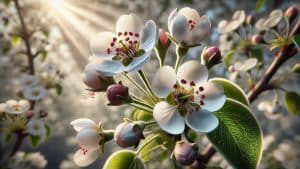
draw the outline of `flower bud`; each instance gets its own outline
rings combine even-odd
[[[168,41],[170,41],[167,35],[166,36],[166,32],[162,29],[159,29],[159,42],[162,43],[160,44],[164,46],[167,45]]]
[[[253,24],[254,24],[255,20],[255,19],[252,15],[248,15],[246,19],[246,23],[250,25]]]
[[[34,112],[32,111],[27,111],[25,114],[26,118],[30,119],[31,118],[34,116]]]
[[[252,36],[251,41],[253,45],[257,45],[263,43],[264,41],[262,36],[258,34]]]
[[[48,112],[45,110],[40,110],[39,113],[39,117],[42,118],[47,117],[48,116]]]
[[[85,66],[83,81],[89,88],[89,90],[94,91],[104,91],[106,90],[108,85],[112,84],[114,81],[112,77],[105,77],[98,73],[95,68],[96,64],[94,63],[90,63]]]
[[[159,29],[159,39],[156,47],[159,59],[162,62],[159,64],[163,64],[169,47],[171,43],[171,41],[164,30],[163,29]]]
[[[174,150],[174,156],[177,162],[182,165],[190,165],[196,160],[198,152],[198,146],[194,143],[190,143],[186,141],[180,141],[176,143]]]
[[[113,105],[115,106],[124,104],[130,102],[131,98],[130,98],[128,90],[129,90],[127,86],[126,88],[120,81],[118,84],[113,84],[109,86],[106,92],[107,92],[107,97],[110,103],[109,104],[109,105]]]
[[[209,68],[213,67],[215,65],[220,63],[222,59],[222,56],[219,48],[215,46],[211,46],[213,47],[210,47],[204,50],[202,56],[202,60],[205,65]]]
[[[285,12],[285,16],[289,19],[290,23],[294,21],[293,20],[297,17],[298,13],[298,11],[297,7],[293,6],[289,7]]]
[[[137,147],[141,139],[144,139],[143,132],[145,125],[143,122],[123,122],[117,126],[114,137],[117,143],[120,147],[129,147],[133,146]]]

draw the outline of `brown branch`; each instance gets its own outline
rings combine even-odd
[[[15,155],[16,153],[20,148],[22,144],[24,139],[26,138],[27,134],[24,134],[23,131],[20,131],[16,133],[17,137],[17,139],[14,145],[9,157],[11,157]]]
[[[285,47],[282,47],[279,52],[275,55],[273,60],[271,64],[268,68],[263,76],[249,92],[247,96],[249,100],[250,103],[257,99],[258,96],[263,92],[270,89],[274,88],[275,87],[269,84],[269,83],[272,78],[277,71],[283,63],[284,63],[290,58],[297,53],[297,48],[296,50],[294,44]],[[212,144],[209,144],[201,153],[198,157],[196,163],[192,166],[188,168],[192,169],[205,169],[207,164],[211,158],[216,152],[216,151]]]

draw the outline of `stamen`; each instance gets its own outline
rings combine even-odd
[[[177,83],[176,85],[175,83],[173,86],[174,89],[177,89],[178,87]]]
[[[137,33],[135,33],[135,37],[139,37],[139,34]]]
[[[129,39],[131,38],[127,37],[126,36],[125,41],[129,41]]]
[[[195,82],[193,81],[191,81],[190,84],[191,86],[195,86]]]
[[[110,43],[111,47],[114,47],[115,43],[113,42]]]
[[[119,31],[118,36],[121,36],[122,34],[122,32],[120,32]]]
[[[181,83],[184,84],[188,83],[187,82],[185,79],[181,79]]]
[[[117,40],[117,38],[115,36],[113,39],[113,42],[116,42]]]
[[[201,95],[201,98],[204,99],[205,99],[205,95]]]
[[[205,89],[201,86],[199,88],[200,93],[201,92]]]
[[[201,99],[200,104],[200,105],[204,105],[204,103]]]
[[[128,32],[124,32],[124,36],[127,36]]]
[[[129,32],[129,35],[132,36],[133,36],[133,32]]]

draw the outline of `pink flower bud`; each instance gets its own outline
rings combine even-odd
[[[168,36],[167,36],[165,31],[163,29],[159,29],[159,39],[161,44],[163,45],[167,45],[168,41]]]
[[[134,123],[128,122],[124,122],[120,124],[116,127],[115,134],[114,136],[117,143],[120,147],[129,147],[133,146],[137,147],[141,139],[144,139],[143,132],[143,130],[145,126],[143,123],[137,123],[139,122]]]
[[[97,91],[106,90],[107,86],[111,84],[113,80],[111,77],[105,77],[100,74],[97,71],[96,73],[96,68],[95,68],[97,64],[94,63],[90,63],[85,66],[83,81],[90,89],[88,90]]]
[[[45,110],[40,110],[39,113],[40,118],[43,118],[48,116],[48,112]]]
[[[25,114],[26,118],[30,119],[31,118],[34,116],[34,112],[32,111],[27,111]]]
[[[186,141],[180,141],[176,143],[174,150],[174,155],[177,162],[182,165],[191,165],[196,159],[198,152],[198,146],[194,143],[190,143]]]
[[[293,21],[296,16],[298,15],[298,11],[297,7],[293,6],[289,7],[285,12],[285,16],[288,18],[289,18],[290,21]]]
[[[107,97],[110,103],[108,104],[111,105],[115,105],[115,106],[124,104],[129,102],[130,97],[129,96],[128,87],[126,87],[120,82],[117,84],[113,84],[109,86],[106,92],[107,92]]]
[[[255,45],[263,43],[264,41],[262,36],[258,34],[254,35],[253,35],[251,39],[252,44]]]
[[[218,47],[214,46],[210,47],[206,49],[205,50],[203,56],[203,60],[205,64],[208,68],[210,68],[215,65],[221,62],[222,58],[221,52],[220,51]]]

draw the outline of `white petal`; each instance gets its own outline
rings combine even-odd
[[[253,68],[257,65],[258,60],[255,58],[250,58],[248,59],[242,63],[241,62],[237,62],[232,66],[234,66],[234,70],[239,71],[245,71],[245,72],[252,69]]]
[[[128,72],[132,72],[136,71],[141,70],[146,63],[150,60],[150,57],[151,51],[149,51],[141,56],[134,58],[131,63],[127,66],[125,70]]]
[[[224,28],[225,28],[228,23],[228,21],[224,20],[223,20],[219,22],[218,27],[218,31],[220,34],[224,34],[227,33]]]
[[[203,83],[199,83],[196,87],[194,99],[195,102],[200,103],[201,101],[201,99],[204,103],[204,105],[201,105],[202,109],[208,110],[208,111],[212,112],[217,110],[221,108],[224,104],[226,99],[224,94],[224,90],[222,86],[218,84],[211,82],[207,82]],[[202,87],[203,89],[203,91],[202,91],[198,89]],[[203,97],[204,94],[204,99]]]
[[[172,36],[179,42],[184,42],[186,40],[190,30],[189,29],[186,17],[182,15],[177,15],[172,21],[170,26],[170,30],[169,30]]]
[[[188,126],[195,131],[203,133],[208,133],[212,131],[218,127],[219,121],[217,117],[214,114],[204,110],[199,110],[201,111],[190,113],[189,112],[186,116],[185,121]]]
[[[70,124],[73,125],[74,128],[77,132],[85,128],[96,128],[97,125],[96,124],[94,121],[86,118],[79,118],[81,119],[77,119],[71,122]]]
[[[177,8],[175,9],[169,14],[168,21],[168,28],[170,32],[171,29],[171,23],[173,19],[177,14],[178,13],[178,9]]]
[[[116,25],[116,33],[122,32],[122,33],[126,32],[141,33],[142,31],[142,27],[143,27],[141,22],[139,18],[139,17],[134,14],[131,14],[127,15],[123,15],[118,18]]]
[[[21,108],[24,112],[29,110],[30,107],[30,103],[26,100],[20,100],[18,103]]]
[[[157,31],[155,22],[151,20],[150,20],[148,21],[147,21],[143,30],[143,35],[141,40],[141,44],[140,48],[145,50],[145,52],[151,51],[155,46],[157,34]]]
[[[171,105],[166,102],[160,102],[154,106],[153,115],[154,118],[162,129],[171,134],[181,134],[184,130],[185,127],[184,120],[178,112],[176,106]]]
[[[265,20],[266,19],[262,18],[258,20],[255,25],[256,29],[260,30],[264,30],[268,29],[268,28],[264,26]]]
[[[188,84],[192,81],[195,83],[206,82],[208,78],[208,71],[206,67],[199,62],[194,60],[192,60],[186,62],[179,67],[177,74],[177,79],[179,82],[183,79],[187,81],[188,83]]]
[[[205,15],[200,18],[198,23],[195,28],[191,31],[190,31],[188,39],[186,39],[186,44],[189,45],[193,45],[200,44],[203,40],[207,38],[210,32],[211,26],[210,20],[209,20],[208,16]]]
[[[155,95],[161,98],[163,98],[167,96],[173,88],[173,86],[176,82],[176,74],[174,69],[170,66],[163,66],[156,72],[152,81],[152,88]]]
[[[87,166],[91,164],[96,160],[100,153],[100,149],[90,150],[87,151],[85,155],[84,152],[80,149],[78,150],[77,151],[74,156],[74,161],[78,166],[82,167]]]
[[[277,25],[281,20],[283,16],[283,12],[281,10],[277,9],[278,10],[273,10],[270,15],[266,20],[264,23],[265,28],[266,27],[271,28]]]
[[[197,24],[199,22],[200,18],[200,16],[197,10],[194,9],[189,7],[183,7],[185,8],[181,8],[178,12],[178,15],[182,15],[186,17],[188,19],[186,20],[191,20],[195,22]]]
[[[245,20],[246,18],[245,11],[241,10],[239,10],[235,12],[232,18],[232,19],[238,21],[241,25]]]
[[[106,60],[96,66],[96,71],[103,75],[104,76],[113,76],[122,72],[125,71],[126,68],[125,67],[121,62],[117,61],[112,61]]]
[[[79,144],[80,145],[84,147],[89,149],[92,148],[99,146],[100,136],[96,129],[92,128],[82,128],[77,134],[76,138]]]
[[[110,32],[101,32],[97,34],[96,35],[90,42],[90,47],[93,54],[104,59],[112,59],[110,58],[114,55],[112,54],[108,54],[107,51],[111,46],[110,45],[113,40],[114,37],[116,37],[116,35]]]
[[[17,105],[19,103],[15,100],[8,100],[7,102],[6,100],[6,105],[8,105],[10,107]]]

